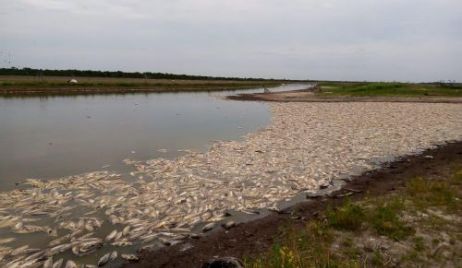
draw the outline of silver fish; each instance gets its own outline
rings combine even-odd
[[[73,261],[72,260],[68,260],[66,263],[64,268],[77,268],[77,264]]]
[[[44,262],[43,267],[44,268],[53,268],[53,258],[52,256],[50,257]]]
[[[138,261],[139,259],[136,255],[132,254],[121,254],[121,258],[128,261]]]
[[[213,229],[216,225],[216,223],[212,222],[213,223],[209,223],[205,225],[202,229],[203,232],[207,232]]]
[[[109,260],[111,253],[108,253],[104,255],[98,260],[98,263],[97,263],[99,267],[104,266]]]
[[[110,241],[114,239],[117,234],[117,230],[113,230],[108,236],[106,236],[105,240],[108,241]]]
[[[53,263],[53,264],[52,268],[61,268],[64,260],[61,258],[60,259]]]
[[[25,250],[29,248],[28,244],[23,246],[19,247],[13,250],[10,254],[10,255],[14,256],[18,255],[22,255],[25,254]]]
[[[118,255],[117,251],[113,251],[110,256],[109,259],[109,261],[113,261],[113,260],[117,259]]]

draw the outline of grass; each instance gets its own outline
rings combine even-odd
[[[451,84],[435,83],[403,83],[369,82],[319,82],[320,90],[319,95],[332,96],[401,96],[414,97],[437,96],[443,96],[452,97],[462,96],[462,84],[458,83]]]
[[[304,267],[376,267],[399,266],[411,267],[458,266],[462,257],[462,204],[462,168],[454,169],[452,176],[441,178],[422,177],[410,179],[402,189],[379,197],[371,196],[359,201],[346,200],[342,205],[335,208],[331,206],[317,219],[309,221],[304,228],[288,226],[270,251],[257,257],[245,259],[245,267],[259,268],[268,267],[281,268]],[[430,211],[439,211],[436,215]]]
[[[383,235],[397,241],[401,240],[413,234],[414,232],[413,228],[407,225],[401,220],[401,216],[400,212],[404,210],[404,205],[400,199],[393,199],[383,204],[379,204],[376,206],[374,211],[371,211],[370,223],[373,228],[379,235]]]
[[[353,204],[348,200],[344,205],[336,210],[329,208],[326,214],[328,225],[336,229],[343,230],[356,231],[360,229],[364,221],[365,217],[365,211],[360,205]]]
[[[0,76],[0,95],[12,95],[37,94],[39,95],[56,94],[109,93],[150,92],[186,92],[209,91],[217,91],[276,86],[281,84],[281,82],[273,81],[244,81],[222,80],[180,80],[158,79],[122,78],[111,78],[77,77],[78,84],[71,84],[67,82],[73,77],[45,77],[23,76]]]
[[[459,188],[462,186],[462,171],[460,171],[448,180],[444,181],[438,180],[427,180],[421,177],[411,180],[407,185],[407,194],[411,196],[416,206],[420,209],[422,209],[431,205],[438,206],[442,206],[452,212],[457,211],[460,202],[459,198],[454,190],[454,187]]]

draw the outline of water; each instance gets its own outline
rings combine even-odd
[[[0,98],[0,191],[5,191],[24,186],[15,184],[27,177],[44,178],[52,178],[105,169],[128,175],[129,167],[121,161],[126,158],[144,160],[157,157],[174,158],[181,154],[180,149],[206,150],[214,140],[240,139],[244,135],[268,124],[271,118],[269,107],[263,102],[246,102],[225,100],[223,96],[240,93],[235,92],[205,93],[146,94],[118,95],[73,96],[41,98],[37,97],[19,98]],[[7,245],[13,249],[27,244],[30,248],[49,249],[48,243],[55,238],[43,231],[26,234],[15,233],[11,228],[0,228],[0,237],[11,237],[17,239]],[[54,227],[69,220],[76,221],[88,212],[88,208],[84,208],[77,202],[72,200],[66,203],[67,212],[60,213],[60,218],[45,216],[22,216],[34,221],[25,224]],[[95,263],[104,254],[113,250],[123,253],[134,253],[144,243],[134,242],[133,246],[115,247],[105,243],[101,249],[88,255],[77,257],[69,250],[54,256],[55,260],[59,258],[71,259],[79,263]],[[110,224],[105,214],[105,209],[95,210],[86,217],[96,217],[104,222],[92,237],[104,238],[113,230],[121,227]],[[308,85],[292,84],[272,89],[272,91],[291,90],[305,88]],[[251,216],[236,213],[236,220],[240,221]],[[69,231],[58,228],[58,238],[68,234]],[[117,261],[108,266],[118,266],[121,261],[120,257]],[[263,92],[262,88],[244,92]],[[8,216],[15,215],[9,212],[3,214]],[[158,149],[168,149],[163,153]]]
[[[244,135],[268,124],[270,120],[269,107],[265,103],[232,101],[223,99],[224,95],[241,93],[239,91],[215,93],[180,93],[74,96],[52,97],[0,98],[0,190],[10,190],[24,178],[54,178],[96,170],[106,169],[123,173],[129,168],[121,162],[126,158],[144,160],[158,157],[173,158],[181,154],[178,150],[185,149],[205,151],[214,140],[239,139]],[[290,84],[271,89],[271,91],[292,90],[306,88],[307,84]],[[244,92],[262,92],[263,88]],[[168,149],[166,153],[159,152],[158,149]]]

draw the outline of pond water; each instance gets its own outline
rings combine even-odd
[[[217,93],[178,93],[76,96],[48,97],[0,98],[0,190],[10,190],[24,178],[53,178],[103,169],[124,173],[129,168],[121,161],[126,158],[141,160],[160,157],[173,158],[181,154],[181,149],[200,151],[206,150],[214,140],[238,139],[247,133],[252,132],[268,124],[271,116],[268,105],[262,103],[224,100],[223,96],[240,93],[244,91],[226,91]],[[287,84],[270,90],[281,91],[307,88],[307,84]],[[262,88],[245,91],[246,93],[263,92]]]
[[[146,246],[157,248],[164,245],[158,236],[170,234],[165,232],[147,234],[156,239],[151,242],[145,239],[141,242],[133,238],[133,244],[117,245],[106,241],[109,234],[114,231],[121,235],[127,226],[112,221],[117,214],[115,206],[88,207],[80,202],[94,202],[97,197],[87,189],[76,191],[72,189],[58,190],[52,187],[45,189],[29,188],[25,191],[7,191],[15,188],[30,187],[20,183],[26,178],[50,179],[93,171],[104,170],[119,173],[134,187],[142,187],[130,173],[132,167],[123,163],[123,159],[145,160],[159,157],[174,158],[183,153],[182,149],[205,151],[216,140],[235,140],[268,124],[271,119],[270,107],[263,102],[233,101],[224,99],[226,95],[238,93],[242,91],[228,91],[216,93],[179,93],[50,97],[0,98],[0,190],[3,194],[4,207],[0,207],[0,238],[10,240],[5,245],[18,252],[28,245],[30,254],[21,253],[19,257],[12,253],[3,260],[4,254],[0,250],[0,266],[9,261],[27,261],[20,259],[26,256],[37,258],[34,254],[48,254],[52,249],[57,252],[53,257],[55,261],[61,258],[74,261],[80,264],[89,263],[95,264],[103,255],[114,250],[120,253],[134,253],[139,247]],[[73,252],[84,248],[85,239],[102,241],[106,236],[105,242],[96,242],[101,248],[83,255]],[[277,91],[302,89],[310,86],[306,84],[290,84],[271,89]],[[263,216],[264,214],[250,216],[241,212],[232,214],[237,221]],[[32,194],[26,198],[18,198],[12,206],[8,200],[20,192]],[[122,259],[118,258],[105,267],[116,267],[121,264]],[[84,184],[94,185],[93,173]],[[193,232],[199,232],[201,225],[191,227]],[[136,234],[135,223],[129,235]],[[262,88],[244,92],[263,92]],[[99,221],[98,227],[88,225]],[[56,251],[56,247],[64,247],[63,251]],[[110,192],[117,196],[121,192]],[[70,193],[73,197],[68,199]]]

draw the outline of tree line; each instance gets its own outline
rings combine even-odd
[[[218,77],[194,75],[177,74],[154,72],[133,72],[111,71],[80,70],[71,69],[65,70],[33,69],[35,68],[18,68],[13,67],[9,68],[0,68],[0,75],[12,75],[35,76],[55,76],[78,77],[96,77],[119,78],[133,78],[156,79],[166,79],[189,80],[228,80],[251,81],[259,81],[263,80],[270,81],[276,81],[276,79],[250,78],[224,77]],[[285,80],[287,79],[277,79],[277,81]]]

